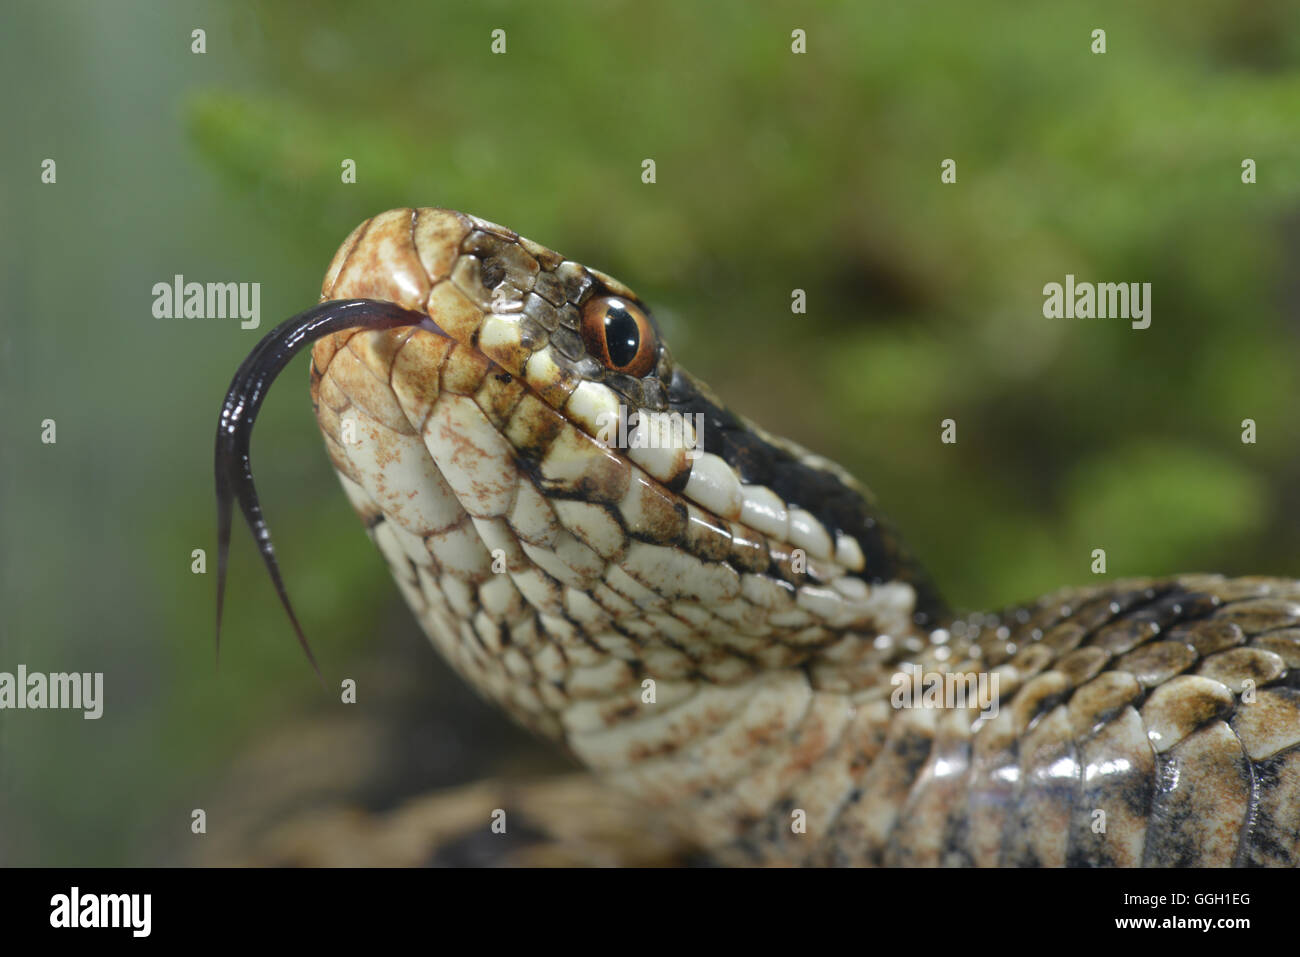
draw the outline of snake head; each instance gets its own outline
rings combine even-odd
[[[829,684],[863,681],[890,646],[943,614],[942,606],[864,490],[847,472],[733,413],[699,380],[676,364],[649,307],[625,284],[485,220],[443,209],[397,209],[366,220],[347,237],[325,274],[321,305],[275,330],[250,356],[227,397],[227,410],[243,408],[252,381],[259,397],[292,350],[312,340],[311,393],[316,416],[343,487],[432,642],[473,684],[530,726],[576,745],[575,732],[616,721],[649,680],[725,686],[797,668],[823,668]],[[218,431],[218,486],[234,486],[288,608],[247,466],[247,436],[224,452]]]
[[[725,682],[760,668],[801,665],[842,640],[903,634],[940,613],[937,600],[859,484],[839,468],[729,412],[704,384],[675,363],[648,306],[626,285],[490,222],[446,209],[398,209],[367,220],[345,240],[326,273],[322,300],[377,299],[428,318],[428,324],[383,330],[346,329],[320,339],[313,348],[312,395],[320,427],[344,487],[433,642],[471,681],[532,725],[558,732],[564,707],[597,683],[601,694],[637,686],[646,676],[694,674]]]

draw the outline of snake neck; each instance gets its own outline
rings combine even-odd
[[[655,701],[629,710],[625,719],[612,725],[571,730],[565,743],[578,757],[621,790],[665,811],[693,841],[724,861],[797,862],[807,860],[828,833],[842,805],[849,800],[854,778],[879,750],[892,713],[878,650],[861,656],[857,690],[843,690],[846,671],[832,656],[817,656],[808,667],[763,671],[746,680],[727,684],[700,682],[654,683]]]

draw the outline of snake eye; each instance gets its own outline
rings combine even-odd
[[[583,339],[590,354],[614,371],[636,377],[644,376],[653,368],[658,351],[655,333],[647,315],[639,306],[622,297],[601,297],[590,300],[583,308],[582,321]]]

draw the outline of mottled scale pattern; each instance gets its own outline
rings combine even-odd
[[[1030,866],[1181,866],[1294,865],[1300,856],[1300,690],[1284,659],[1273,649],[1286,641],[1289,622],[1300,610],[1300,583],[1279,579],[1231,579],[1200,575],[1158,580],[1136,580],[1056,593],[1031,606],[955,620],[938,634],[948,652],[943,670],[963,674],[996,661],[1002,698],[996,717],[980,720],[975,710],[893,711],[881,724],[884,756],[864,756],[859,781],[842,799],[813,860],[833,864]],[[758,843],[748,850],[762,858],[765,849]]]
[[[1300,583],[1201,576],[1108,583],[993,614],[953,616],[863,487],[837,467],[731,413],[660,344],[653,371],[636,379],[604,367],[583,344],[582,307],[595,296],[637,297],[619,282],[481,219],[441,209],[398,209],[367,220],[343,243],[324,280],[323,299],[378,298],[427,314],[437,328],[339,332],[315,344],[310,382],[317,418],[344,489],[433,645],[481,692],[635,798],[664,811],[687,836],[724,862],[978,866],[1294,865],[1300,855]],[[611,447],[597,438],[600,418],[620,407],[702,417],[699,450]],[[896,694],[912,672],[997,689],[988,700],[901,707]]]

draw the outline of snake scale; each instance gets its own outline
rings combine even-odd
[[[344,490],[429,639],[465,680],[527,727],[558,743],[608,783],[664,813],[715,860],[731,864],[1094,866],[1290,865],[1300,858],[1300,581],[1193,575],[1067,589],[1001,612],[954,616],[863,487],[842,469],[736,415],[674,360],[647,306],[625,285],[489,222],[448,209],[395,209],[365,221],[344,240],[324,279],[321,304],[272,331],[240,368],[224,405],[217,438],[219,537],[218,631],[233,503],[237,498],[292,619],[248,463],[250,428],[267,386],[296,350],[312,343],[310,389],[317,420]],[[677,442],[609,441],[608,424],[642,418],[683,423]],[[944,699],[943,687],[994,688],[992,697]],[[912,676],[937,695],[899,701]]]

